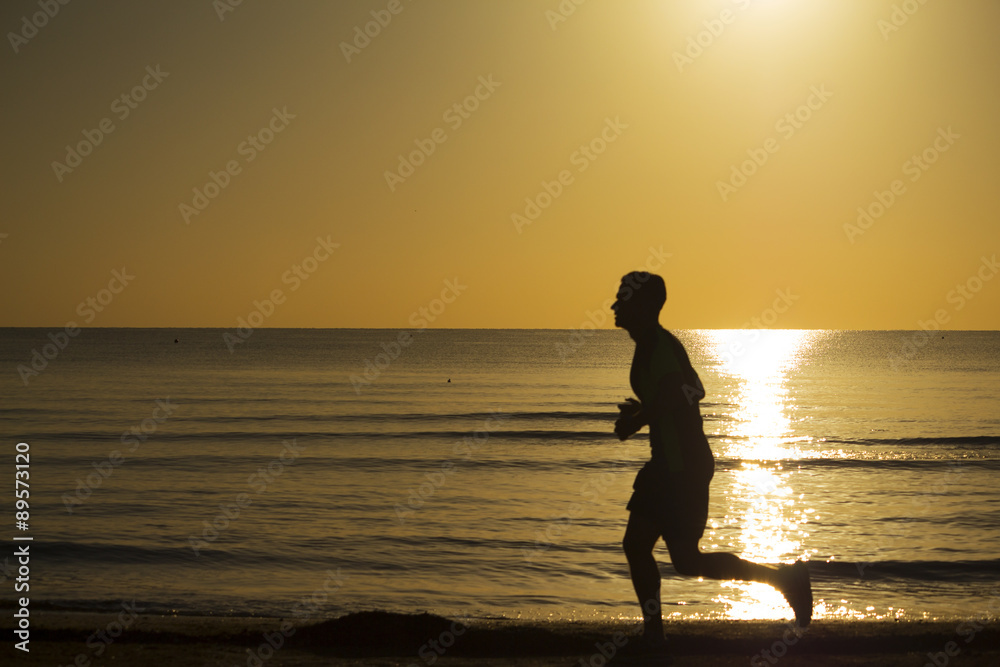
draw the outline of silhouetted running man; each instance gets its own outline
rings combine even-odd
[[[621,412],[614,433],[623,441],[648,424],[650,431],[651,458],[637,474],[628,507],[630,514],[623,545],[644,619],[643,643],[650,649],[661,651],[664,643],[660,598],[660,574],[652,551],[661,535],[664,539],[677,574],[715,579],[766,582],[782,592],[792,607],[798,624],[804,628],[812,618],[812,595],[807,565],[802,561],[776,568],[746,561],[730,553],[702,553],[698,546],[707,522],[710,482],[714,473],[714,458],[703,429],[699,402],[706,394],[681,342],[659,324],[659,314],[666,300],[665,284],[661,276],[634,271],[623,278],[613,308],[616,326],[626,329],[636,345],[630,373],[630,385],[640,400],[630,398],[618,406]]]

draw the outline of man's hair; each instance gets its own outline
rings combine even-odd
[[[658,311],[664,306],[667,297],[664,280],[658,275],[649,273],[645,271],[634,271],[622,277],[622,284],[630,286],[633,290],[633,298],[637,298],[642,302]]]

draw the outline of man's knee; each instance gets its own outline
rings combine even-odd
[[[622,546],[628,560],[631,561],[651,555],[660,536],[659,532],[652,523],[642,517],[631,515],[622,543]]]
[[[671,560],[675,570],[679,574],[683,576],[701,576],[702,555],[696,544],[693,546],[671,546],[668,544]]]
[[[622,541],[622,547],[627,559],[631,561],[639,557],[641,557],[643,550],[642,546],[637,539],[636,539],[628,533],[626,533]]]
[[[651,557],[655,546],[655,537],[652,542],[645,536],[634,534],[627,530],[622,542],[622,547],[628,561],[632,562]]]

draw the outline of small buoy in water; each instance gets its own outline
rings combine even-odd
[[[446,381],[449,383],[451,382],[450,378]]]
[[[174,342],[175,344],[179,342],[179,339],[175,338]]]

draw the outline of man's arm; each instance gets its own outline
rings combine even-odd
[[[620,415],[615,424],[615,432],[620,440],[624,440],[650,424],[664,416],[675,414],[691,404],[693,388],[685,384],[683,376],[680,372],[670,372],[662,376],[655,398],[646,404],[642,404],[630,397],[626,403],[619,404]]]
[[[626,402],[618,404],[620,413],[618,418],[615,423],[615,432],[619,439],[623,441],[641,429],[647,422],[643,421],[642,408],[642,404],[634,398],[627,398]]]

